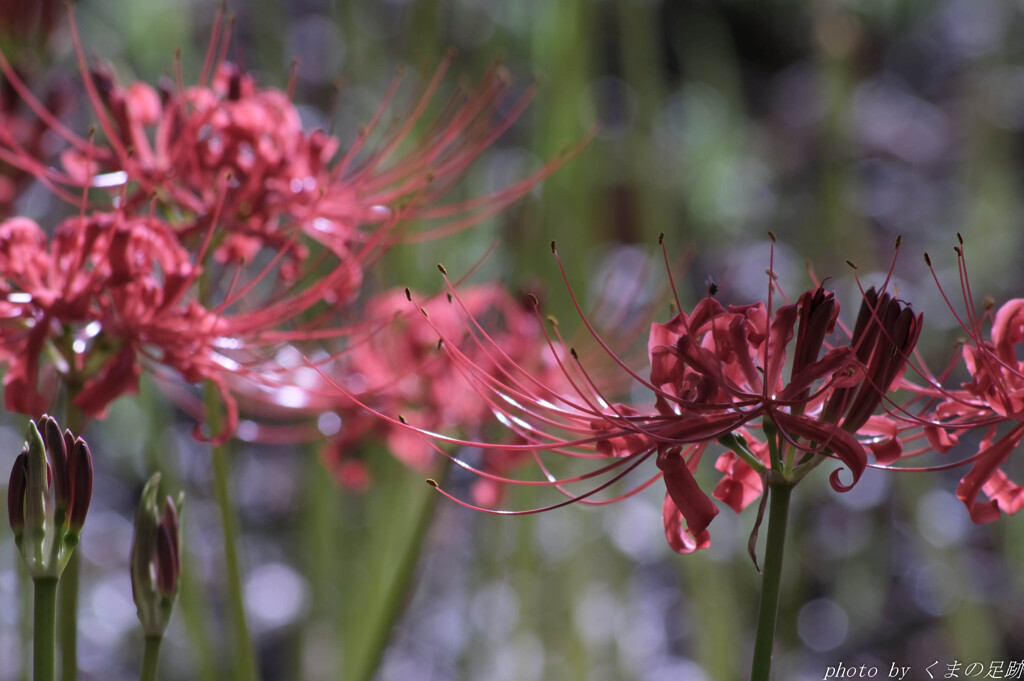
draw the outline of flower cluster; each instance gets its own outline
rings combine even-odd
[[[246,413],[258,417],[261,422],[246,422],[247,436],[263,442],[306,442],[326,439],[322,452],[323,463],[342,485],[360,491],[370,483],[370,469],[366,464],[367,442],[381,442],[404,464],[422,472],[435,472],[436,447],[404,426],[387,423],[360,405],[370,405],[377,411],[398,414],[436,432],[460,431],[480,438],[486,433],[498,441],[514,441],[507,431],[489,428],[493,407],[480,397],[480,389],[464,371],[464,365],[471,364],[485,381],[499,381],[517,371],[529,370],[554,385],[562,375],[556,363],[552,363],[528,296],[516,297],[495,283],[467,287],[461,292],[458,305],[448,296],[422,298],[408,289],[394,289],[366,300],[367,318],[349,329],[347,348],[334,354],[319,353],[312,369],[292,347],[285,347],[260,371],[263,381],[234,386]],[[482,478],[473,486],[473,497],[484,506],[495,506],[502,498],[502,485]],[[510,470],[524,458],[524,453],[513,450],[490,455],[484,465],[489,472]],[[296,413],[317,417],[318,426],[307,427],[293,423]],[[351,393],[352,397],[335,390],[332,383]],[[444,343],[439,342],[438,329],[444,334]],[[471,318],[473,330],[464,325]]]
[[[390,408],[361,403],[389,422],[436,443],[515,452],[535,462],[540,478],[514,478],[468,461],[449,454],[456,463],[490,483],[554,487],[566,498],[545,508],[498,513],[532,513],[574,503],[605,504],[635,493],[662,479],[666,489],[663,518],[668,543],[682,554],[709,546],[708,526],[719,511],[714,498],[738,512],[762,496],[768,486],[792,486],[826,460],[843,464],[829,476],[834,490],[850,490],[868,467],[909,471],[936,470],[971,465],[956,491],[975,522],[986,522],[1024,507],[1024,487],[1011,481],[1002,468],[1024,435],[1024,364],[1016,354],[1024,336],[1024,299],[1011,300],[995,312],[979,316],[971,303],[961,247],[960,258],[967,318],[962,324],[971,341],[962,349],[962,360],[972,379],[955,388],[943,385],[914,355],[924,318],[886,288],[863,290],[859,314],[851,329],[840,321],[836,296],[818,284],[790,303],[778,288],[770,267],[768,301],[723,306],[712,291],[688,312],[681,310],[667,322],[651,324],[648,345],[648,371],[636,371],[610,349],[572,298],[592,339],[605,351],[604,367],[612,366],[633,385],[627,390],[602,383],[573,347],[566,353],[559,337],[548,337],[549,363],[558,371],[544,375],[514,359],[503,341],[483,332],[471,303],[449,283],[450,296],[463,319],[463,328],[452,330],[447,323],[431,322],[432,332],[480,399],[514,437],[513,444],[440,434],[430,421],[399,417]],[[959,442],[966,429],[983,432],[977,452],[965,459],[924,468],[906,466],[904,460],[930,452],[944,454]],[[698,464],[710,451],[720,476],[710,495],[701,485]],[[578,475],[556,476],[556,459],[592,462],[591,469]],[[649,459],[658,470],[630,486],[625,479]],[[462,334],[470,334],[485,360],[461,350]],[[498,373],[490,368],[489,361],[499,356],[508,362]],[[473,509],[487,505],[462,500],[442,489],[442,493]],[[349,386],[338,384],[339,391],[358,401]]]
[[[0,126],[0,159],[14,172],[33,177],[78,210],[49,229],[22,215],[0,222],[0,365],[5,366],[5,402],[8,409],[34,415],[46,410],[61,383],[79,410],[101,418],[114,398],[134,391],[143,370],[215,386],[227,408],[227,426],[216,437],[228,437],[239,420],[234,388],[244,381],[263,381],[268,358],[288,344],[349,335],[339,313],[354,317],[368,267],[389,247],[402,240],[433,238],[470,226],[521,197],[572,154],[560,155],[518,182],[485,196],[455,201],[445,198],[474,160],[510,126],[531,100],[534,88],[511,98],[508,78],[498,65],[488,71],[476,89],[455,95],[436,115],[430,114],[453,56],[447,56],[397,126],[385,124],[401,91],[397,77],[370,121],[349,143],[321,130],[306,131],[289,92],[259,86],[252,75],[225,60],[230,30],[222,10],[217,16],[206,59],[196,83],[186,87],[181,76],[156,88],[142,81],[123,85],[108,66],[89,63],[71,11],[71,36],[86,97],[97,121],[97,133],[77,135],[48,104],[37,99],[7,57],[0,56],[6,92],[34,117],[31,128],[64,145],[63,151],[43,153],[10,126]],[[412,220],[428,223],[427,229],[407,229]]]
[[[954,388],[944,387],[938,379],[930,376],[923,393],[935,403],[925,421],[925,432],[931,449],[945,454],[959,443],[964,431],[979,430],[982,436],[974,454],[954,465],[971,465],[957,488],[957,495],[967,508],[974,523],[984,523],[997,519],[1003,513],[1015,513],[1024,507],[1024,487],[1010,479],[1004,468],[1013,452],[1024,438],[1024,363],[1017,356],[1024,334],[1024,299],[1011,299],[993,312],[993,305],[986,304],[980,315],[971,298],[962,238],[956,250],[964,305],[963,317],[956,313],[955,305],[950,305],[969,340],[962,348],[961,360],[971,379]],[[988,501],[978,500],[983,493]],[[932,261],[925,256],[930,270]]]
[[[480,399],[476,380],[499,381],[512,370],[525,368],[538,375],[550,375],[552,369],[533,313],[525,298],[517,299],[494,283],[467,288],[460,297],[460,304],[476,325],[475,333],[465,327],[462,311],[444,297],[433,297],[410,314],[403,314],[414,297],[409,290],[388,292],[371,301],[371,307],[394,319],[373,342],[360,343],[344,357],[348,369],[333,374],[331,378],[352,388],[358,386],[361,399],[369,400],[377,410],[397,414],[435,432],[448,432],[455,428],[481,436],[490,419],[492,406]],[[345,426],[330,443],[327,459],[331,468],[348,463],[349,457],[370,434],[385,441],[392,452],[405,463],[421,471],[430,471],[435,457],[432,445],[406,428],[388,424],[345,398],[338,406]],[[480,479],[474,487],[473,497],[485,505],[495,505],[502,494],[500,489]],[[506,469],[522,457],[511,451],[488,456],[488,470]],[[499,355],[480,342],[477,334],[482,334],[503,350]],[[477,379],[465,376],[461,368],[468,363],[478,371]],[[438,331],[443,335],[446,350],[438,344]],[[387,315],[392,310],[399,315]]]

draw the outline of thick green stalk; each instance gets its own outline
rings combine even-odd
[[[60,579],[57,595],[57,635],[60,642],[61,668],[61,681],[74,681],[77,677],[77,611],[80,576],[80,551],[76,549],[72,553]]]
[[[227,445],[215,445],[212,449],[216,499],[220,507],[229,603],[229,617],[234,634],[233,659],[237,667],[232,677],[241,681],[258,681],[253,644],[246,623],[240,566],[236,537],[237,532],[233,506],[230,497],[229,449]],[[211,433],[216,434],[221,430],[220,406],[216,387],[208,382],[204,388],[208,424]]]
[[[762,575],[762,587],[751,675],[751,681],[769,681],[779,602],[787,519],[792,486],[788,481],[769,482],[769,516],[764,569]]]
[[[22,560],[16,560],[20,611],[19,623],[21,659],[26,662],[22,666],[22,673],[19,681],[31,681],[31,670],[27,662],[32,657],[33,639],[33,626],[34,588],[28,588],[31,581],[26,562]]]
[[[55,635],[57,577],[42,577],[34,580],[34,624],[33,677],[34,681],[55,681]]]
[[[77,630],[78,598],[81,566],[80,549],[76,549],[72,553],[60,577],[57,600],[57,631],[61,660],[61,681],[77,681]],[[69,386],[69,394],[65,412],[65,426],[76,436],[82,436],[85,424],[85,417],[81,410],[75,406],[71,395],[73,388]]]
[[[198,669],[196,681],[217,681],[223,677],[218,672],[218,662],[214,649],[215,641],[210,631],[207,595],[197,573],[195,554],[185,547],[182,563],[182,570],[178,600],[180,607],[189,648],[195,658]]]
[[[142,668],[140,676],[140,681],[156,681],[157,677],[158,663],[160,648],[162,641],[162,637],[156,636],[146,636],[145,640],[143,656]]]
[[[346,610],[352,620],[347,627],[343,622],[339,628],[344,638],[342,645],[344,652],[340,677],[346,681],[369,681],[377,671],[396,624],[403,612],[439,495],[418,477],[402,471],[397,463],[389,460],[383,469],[391,472],[386,489],[377,489],[378,496],[368,512],[373,520],[370,541],[361,548],[361,562],[371,568],[365,573],[368,579],[349,587],[344,596],[357,598],[359,611]]]

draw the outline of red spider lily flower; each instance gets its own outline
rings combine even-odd
[[[477,320],[490,339],[504,351],[501,355],[490,353],[467,330],[454,302],[438,296],[422,306],[424,314],[407,315],[388,327],[381,342],[356,346],[347,358],[366,385],[364,396],[380,410],[399,414],[433,431],[448,432],[457,427],[471,437],[483,437],[485,427],[491,420],[491,408],[464,374],[460,364],[450,360],[450,353],[438,347],[438,328],[448,342],[480,371],[499,379],[515,366],[555,380],[557,368],[546,360],[546,348],[530,307],[495,284],[467,288],[461,295],[463,310]],[[387,424],[350,402],[342,416],[349,421],[370,420],[376,430],[383,426],[388,447],[403,462],[420,470],[429,470],[436,459],[431,445],[406,428]],[[494,452],[484,461],[484,470],[500,477],[521,463],[523,455],[512,450]],[[475,481],[472,492],[474,499],[486,506],[497,506],[503,495],[503,486],[487,478]],[[409,292],[385,294],[391,304],[371,305],[371,309],[408,309]],[[357,443],[348,436],[335,445],[340,451],[352,451]],[[504,431],[494,441],[516,439]]]
[[[980,313],[972,303],[962,239],[956,248],[965,316],[961,317],[943,290],[927,256],[926,261],[944,298],[969,338],[960,355],[971,379],[956,390],[942,389],[937,379],[932,379],[931,397],[940,399],[930,415],[931,423],[925,430],[931,444],[938,451],[945,452],[959,442],[959,433],[967,429],[983,429],[985,433],[975,454],[954,464],[931,467],[937,469],[971,464],[971,468],[961,480],[956,494],[966,506],[973,522],[983,523],[995,520],[1003,513],[1017,513],[1024,505],[1024,487],[1012,481],[1003,469],[1013,452],[1024,439],[1024,363],[1018,359],[1018,349],[1024,336],[1024,299],[1008,300],[992,316],[990,305]],[[991,327],[987,335],[982,328],[990,320]],[[989,501],[979,501],[982,493]]]
[[[249,261],[262,247],[293,249],[287,256],[301,263],[307,251],[286,226],[297,222],[309,238],[363,265],[397,240],[430,238],[462,229],[493,215],[528,192],[579,148],[555,158],[521,180],[489,195],[443,204],[443,198],[484,150],[512,125],[531,100],[535,86],[511,99],[508,78],[498,65],[489,70],[475,89],[454,97],[432,118],[427,114],[453,58],[446,57],[400,124],[378,134],[398,92],[399,78],[392,84],[372,119],[343,151],[342,141],[322,131],[305,132],[289,93],[258,86],[252,76],[224,60],[229,37],[221,11],[217,16],[206,59],[197,83],[187,88],[180,82],[157,89],[142,82],[122,87],[107,67],[89,67],[72,15],[70,26],[83,82],[106,143],[95,143],[73,133],[35,100],[0,54],[0,69],[17,92],[69,147],[63,154],[63,171],[42,167],[31,153],[0,133],[1,158],[39,176],[60,194],[62,186],[127,188],[124,205],[131,211],[154,197],[186,218],[178,229],[202,239],[203,227],[190,222],[186,216],[208,214],[219,203],[226,236],[216,245],[219,258],[232,262]],[[436,221],[436,227],[404,235],[395,230],[410,221]],[[226,193],[219,190],[223,177],[230,177]],[[421,127],[426,131],[417,139],[413,132]]]
[[[866,446],[855,437],[889,389],[918,338],[921,319],[887,295],[880,297],[868,291],[850,345],[835,347],[822,354],[825,337],[832,332],[839,310],[832,294],[818,288],[805,292],[796,303],[780,307],[769,323],[769,311],[760,303],[726,309],[709,296],[689,316],[681,314],[666,324],[651,326],[651,386],[657,391],[656,405],[663,420],[657,429],[647,426],[645,430],[658,438],[683,440],[683,447],[659,443],[659,464],[678,513],[686,520],[692,540],[698,547],[707,542],[702,533],[714,515],[710,500],[701,496],[689,469],[679,464],[684,458],[699,459],[704,446],[761,418],[763,430],[778,431],[798,459],[791,478],[796,481],[828,453],[845,463],[854,476],[849,486],[840,482],[837,469],[830,478],[833,487],[842,492],[856,483],[867,464]],[[760,490],[749,462],[769,463],[767,444],[762,442],[749,450],[748,459],[738,461],[734,450],[717,467],[728,474],[716,490],[716,496],[736,508],[751,502]],[[783,379],[786,348],[796,334],[788,385]],[[667,518],[666,532],[679,526],[679,517]],[[753,438],[743,436],[746,448]]]
[[[223,299],[204,305],[197,296],[205,249],[194,254],[182,246],[173,227],[154,216],[133,216],[121,211],[69,218],[58,224],[51,240],[34,221],[19,217],[0,223],[0,360],[6,365],[5,398],[8,409],[31,414],[41,412],[49,402],[40,375],[44,357],[53,359],[52,365],[70,389],[76,405],[88,415],[102,417],[111,401],[123,394],[134,392],[144,365],[168,368],[190,382],[211,381],[219,388],[229,408],[229,425],[236,420],[233,401],[227,393],[227,375],[248,375],[241,351],[280,342],[305,330],[284,328],[290,320],[309,316],[309,323],[317,323],[310,312],[326,298],[347,299],[358,285],[342,262],[336,264],[331,272],[308,285],[268,286],[269,265],[245,280],[237,270]]]
[[[319,370],[357,395],[359,400],[389,413],[397,413],[439,431],[459,430],[482,438],[484,425],[490,421],[490,407],[440,346],[437,329],[442,329],[447,343],[454,344],[481,370],[500,377],[511,362],[541,374],[558,371],[546,358],[546,347],[530,307],[494,283],[467,288],[460,297],[463,305],[503,349],[505,356],[488,355],[465,328],[458,307],[443,295],[422,304],[422,312],[410,308],[411,291],[398,289],[379,294],[365,301],[371,318],[348,331],[344,338],[348,348],[316,362]],[[301,352],[293,348],[279,352],[275,360],[253,369],[262,380],[230,385],[239,392],[242,410],[262,421],[286,422],[300,415],[337,414],[341,425],[329,438],[321,457],[340,484],[360,491],[371,483],[368,469],[360,462],[366,440],[382,441],[406,465],[424,472],[436,470],[436,458],[432,446],[406,427],[390,424],[370,414],[334,389],[309,367],[292,363],[288,358],[301,356]],[[254,425],[250,438],[265,442],[295,442],[322,438],[318,428]],[[486,505],[495,505],[502,496],[502,485],[482,479],[474,487],[473,496]],[[484,466],[490,471],[508,471],[524,458],[518,451],[489,456]]]
[[[499,357],[507,364],[497,376],[458,343],[451,343],[443,324],[431,324],[451,359],[472,384],[489,409],[520,442],[511,445],[449,437],[415,421],[370,409],[394,424],[410,422],[412,430],[436,442],[526,453],[542,473],[541,480],[510,479],[453,456],[455,464],[495,482],[556,487],[567,499],[539,510],[504,512],[513,514],[550,509],[572,503],[610,503],[663,479],[666,487],[663,518],[668,543],[683,554],[709,546],[708,525],[719,511],[694,474],[705,451],[717,442],[729,449],[716,466],[726,474],[713,495],[739,511],[760,495],[763,475],[776,475],[793,484],[826,458],[836,458],[852,471],[851,483],[843,484],[836,470],[830,480],[836,490],[847,490],[858,480],[868,461],[868,446],[856,436],[867,421],[868,404],[879,405],[885,392],[896,382],[919,334],[921,318],[887,295],[868,294],[851,343],[829,348],[825,341],[835,324],[839,309],[832,294],[816,287],[773,313],[771,302],[725,307],[709,294],[689,314],[682,312],[666,323],[652,323],[648,346],[649,378],[632,369],[603,342],[579,307],[582,322],[613,364],[635,384],[630,403],[612,401],[612,393],[601,386],[573,348],[567,354],[559,336],[548,339],[551,361],[561,372],[557,384],[547,383],[541,376],[514,361],[474,318],[453,287],[449,289],[474,343],[488,357]],[[644,482],[610,499],[596,499],[653,456],[658,471]],[[560,478],[553,473],[552,455],[595,462],[596,468],[580,475]],[[794,358],[786,381],[784,369],[789,348]],[[638,391],[646,393],[651,402],[635,398]],[[590,486],[582,494],[572,489],[581,484]],[[339,386],[352,400],[359,401],[347,388]],[[886,353],[898,359],[883,362]]]

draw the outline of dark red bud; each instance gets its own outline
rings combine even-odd
[[[81,531],[87,514],[91,499],[94,473],[91,453],[87,444],[83,439],[79,438],[75,441],[70,457],[70,472],[72,476],[72,484],[71,505],[69,509],[68,524],[73,531]]]
[[[25,524],[25,499],[27,483],[27,450],[23,450],[16,458],[12,469],[8,487],[8,513],[10,525],[13,531],[17,535],[23,531]]]
[[[65,429],[63,434],[63,438],[65,449],[64,451],[69,454],[72,450],[74,445],[75,437],[69,429]]]
[[[161,525],[169,530],[174,541],[173,544],[176,570],[180,573],[181,559],[179,547],[179,529],[177,509],[172,498],[167,496],[164,504]]]
[[[180,566],[177,554],[176,541],[171,532],[165,525],[161,524],[158,528],[156,547],[156,577],[157,589],[163,597],[170,597],[175,593]]]

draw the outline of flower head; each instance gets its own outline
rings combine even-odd
[[[398,414],[436,432],[459,431],[471,437],[484,437],[492,411],[462,367],[468,361],[495,381],[515,370],[528,370],[542,376],[559,372],[546,356],[546,347],[527,297],[518,298],[494,283],[464,288],[457,304],[452,296],[435,296],[413,308],[410,303],[421,298],[408,289],[393,289],[366,300],[366,318],[346,335],[346,349],[316,359],[317,371],[353,393],[359,401],[386,413]],[[297,415],[322,417],[326,411],[334,414],[339,425],[330,432],[323,453],[324,463],[342,485],[362,490],[371,482],[362,460],[368,441],[382,441],[401,462],[423,472],[436,470],[435,446],[407,428],[380,420],[326,383],[311,367],[293,362],[302,353],[288,345],[270,362],[257,370],[262,380],[238,386],[244,411],[280,422],[294,421]],[[256,427],[252,437],[264,441],[319,439],[325,434],[318,429]],[[502,495],[502,486],[482,479],[474,487],[473,496],[493,506]],[[524,457],[519,452],[490,455],[485,465],[488,470],[508,470]],[[483,344],[474,332],[464,326],[467,312],[478,326],[473,330],[489,337],[489,344]],[[494,353],[492,346],[501,346],[502,354]],[[446,339],[439,344],[439,328]]]
[[[959,442],[961,433],[970,429],[981,429],[983,435],[975,453],[967,459],[936,469],[970,464],[971,468],[961,480],[956,494],[966,506],[974,523],[992,522],[1003,513],[1015,513],[1024,507],[1024,487],[1010,479],[1003,468],[1024,438],[1024,362],[1018,359],[1018,349],[1024,336],[1024,299],[1010,299],[992,314],[992,306],[987,305],[980,313],[972,302],[963,244],[961,239],[956,249],[964,308],[963,317],[946,297],[946,301],[970,340],[962,347],[961,358],[971,378],[957,389],[946,389],[936,377],[929,380],[930,396],[935,403],[927,418],[926,432],[933,447],[943,453]],[[984,329],[990,321],[991,325],[987,333]],[[984,493],[988,501],[978,499]],[[936,275],[935,280],[945,297]]]
[[[477,88],[454,97],[435,115],[430,112],[453,57],[448,55],[405,116],[392,126],[385,120],[398,96],[400,79],[395,80],[369,124],[347,144],[321,130],[304,130],[290,92],[261,87],[252,75],[225,60],[229,34],[223,12],[218,12],[207,56],[196,83],[186,87],[180,74],[172,85],[121,84],[110,67],[89,63],[70,10],[70,30],[83,86],[98,123],[97,135],[77,135],[32,94],[9,61],[0,54],[0,69],[10,87],[52,138],[65,143],[58,168],[8,134],[0,130],[0,158],[79,206],[79,215],[61,222],[50,237],[32,220],[14,217],[0,227],[0,363],[7,365],[5,398],[9,408],[35,415],[47,408],[54,374],[62,378],[79,408],[101,417],[112,399],[135,390],[140,374],[148,365],[195,382],[212,381],[227,405],[228,425],[217,437],[227,437],[238,418],[231,386],[242,379],[264,380],[258,373],[278,349],[290,343],[346,337],[351,328],[337,320],[339,310],[353,317],[367,267],[398,240],[428,238],[459,230],[491,215],[529,191],[572,154],[561,155],[521,181],[486,196],[452,202],[445,197],[477,157],[512,124],[531,99],[534,87],[514,98],[502,68],[489,69]],[[405,228],[413,219],[430,226],[414,233]]]
[[[8,62],[0,57],[0,68],[21,98],[27,101],[40,120],[67,144],[59,170],[42,165],[32,153],[0,133],[0,152],[15,166],[40,178],[61,195],[73,199],[63,188],[107,187],[120,193],[122,205],[133,211],[156,198],[166,211],[182,217],[175,225],[185,238],[202,239],[204,227],[193,218],[219,210],[225,234],[214,247],[222,262],[250,261],[262,249],[287,250],[286,259],[298,264],[310,253],[308,241],[364,265],[398,240],[430,238],[462,229],[487,218],[523,196],[583,145],[559,156],[516,183],[485,196],[447,203],[444,198],[477,158],[511,126],[532,99],[535,86],[512,98],[508,76],[499,65],[488,70],[477,87],[452,97],[436,116],[430,113],[454,55],[446,57],[397,125],[384,125],[399,92],[400,76],[395,79],[370,121],[346,142],[321,130],[305,131],[289,92],[259,86],[255,77],[223,58],[231,32],[222,11],[217,13],[206,59],[195,85],[172,83],[154,87],[141,81],[122,86],[109,67],[89,65],[72,13],[70,26],[82,80],[105,142],[76,135],[35,99]],[[406,235],[405,226],[412,221],[433,223],[435,227]],[[294,238],[294,225],[304,233],[305,240]]]
[[[518,438],[518,444],[506,445],[447,437],[409,420],[414,430],[437,441],[529,453],[543,475],[541,480],[510,480],[456,458],[456,463],[490,480],[556,487],[567,499],[546,509],[573,503],[608,503],[663,479],[666,489],[663,518],[669,545],[683,554],[709,545],[708,525],[719,511],[694,474],[708,447],[725,446],[716,468],[726,474],[713,493],[738,511],[760,495],[763,476],[792,485],[822,462],[835,457],[851,471],[852,481],[843,484],[836,469],[830,478],[834,488],[846,491],[856,482],[867,465],[869,446],[857,436],[886,391],[897,381],[918,337],[921,319],[888,294],[867,293],[858,326],[847,343],[826,343],[836,323],[839,308],[832,294],[817,287],[773,311],[772,302],[725,306],[709,294],[688,313],[680,312],[667,322],[652,324],[648,343],[649,375],[637,372],[611,351],[580,311],[582,320],[606,358],[634,383],[631,401],[613,401],[613,394],[601,387],[573,347],[566,352],[559,339],[548,338],[549,352],[561,375],[557,384],[546,383],[536,374],[515,364],[494,376],[470,355],[453,349],[441,324],[432,326],[451,356],[499,420]],[[640,484],[609,499],[596,499],[652,457],[657,471]],[[478,329],[470,310],[451,289],[468,326],[487,356],[507,357],[502,348]],[[559,478],[548,461],[554,456],[592,461],[596,467],[585,474]],[[578,485],[589,485],[584,492],[571,491]],[[634,395],[645,392],[649,402]],[[789,355],[793,366],[784,370]]]
[[[229,375],[253,376],[246,365],[260,348],[280,343],[319,323],[315,311],[329,301],[347,301],[360,282],[343,262],[334,262],[332,270],[308,282],[279,281],[271,287],[274,260],[255,268],[234,267],[230,285],[219,300],[204,300],[201,279],[208,270],[203,265],[206,243],[197,252],[184,248],[173,226],[153,215],[136,216],[122,209],[109,213],[95,212],[62,220],[50,239],[34,221],[18,217],[0,224],[0,361],[9,367],[4,379],[6,406],[14,411],[37,415],[47,407],[54,372],[70,387],[75,404],[88,415],[102,417],[110,403],[119,396],[136,391],[140,374],[147,367],[177,374],[189,382],[212,381],[219,389],[229,409],[228,433],[236,420],[234,404],[226,385]],[[330,257],[309,264],[311,268],[331,267]]]

